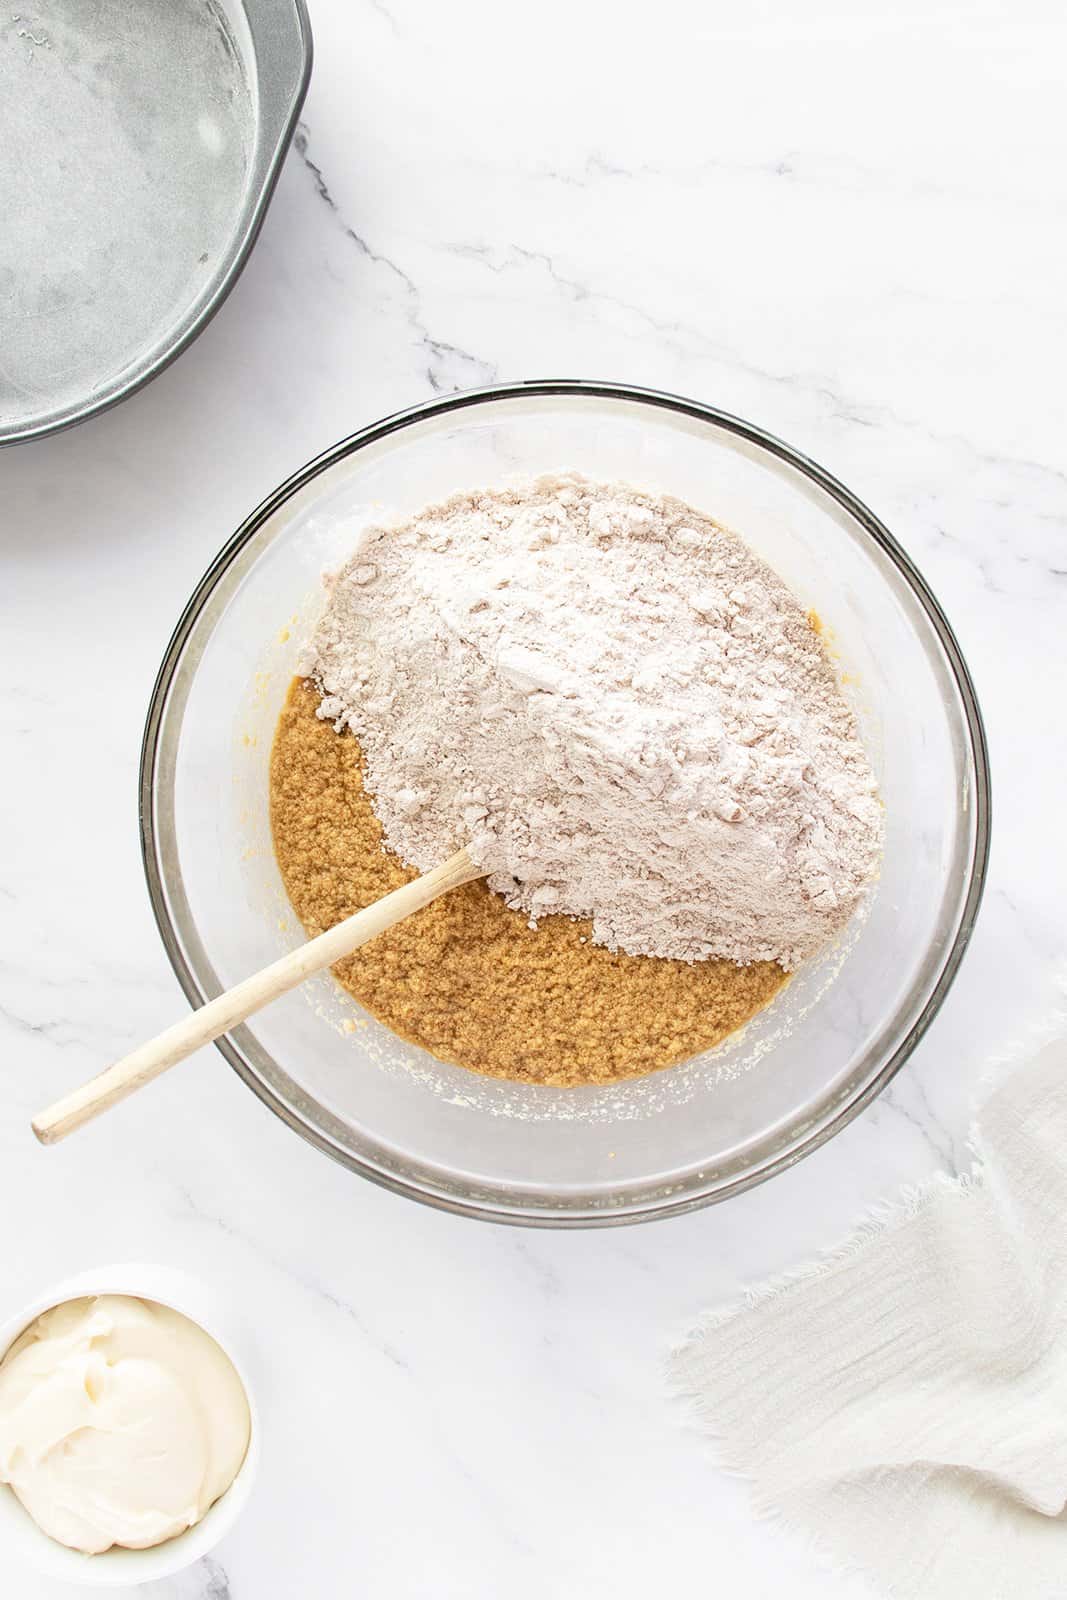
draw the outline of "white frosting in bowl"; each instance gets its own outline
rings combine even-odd
[[[197,1523],[234,1480],[248,1449],[251,1423],[247,1394],[229,1358],[202,1327],[168,1306],[126,1295],[98,1295],[68,1301],[40,1314],[22,1333],[0,1361],[0,1481],[8,1484],[41,1529],[60,1543],[94,1555],[117,1545],[141,1550],[161,1543]]]

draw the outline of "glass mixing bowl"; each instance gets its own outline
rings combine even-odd
[[[301,941],[270,850],[267,762],[279,709],[322,600],[321,573],[345,558],[362,524],[520,473],[567,469],[665,491],[691,503],[738,531],[821,619],[880,781],[888,821],[882,874],[866,910],[834,945],[802,969],[763,1013],[719,1048],[670,1069],[609,1087],[561,1090],[483,1079],[406,1044],[362,1010],[327,974],[280,1000],[218,1043],[247,1085],[297,1132],[359,1174],[444,1209],[496,1220],[545,1225],[609,1224],[667,1215],[726,1197],[785,1168],[838,1131],[891,1080],[937,1011],[961,959],[979,905],[988,854],[989,786],[984,734],[972,684],[952,632],[924,581],[879,521],[830,475],[760,429],[690,400],[620,386],[552,380],[456,394],[389,418],[330,449],[274,492],[232,537],[192,596],[165,656],[149,710],[142,764],[142,834],[151,898],[168,952],[189,1000],[197,1006]]]

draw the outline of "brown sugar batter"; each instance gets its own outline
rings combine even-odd
[[[465,1068],[515,1081],[563,1086],[610,1083],[682,1061],[713,1046],[748,1021],[783,985],[787,976],[776,963],[758,962],[743,967],[715,959],[694,963],[615,953],[589,942],[589,925],[563,917],[544,917],[536,931],[481,881],[455,890],[335,966],[335,977],[362,1005],[402,1038]],[[320,695],[312,683],[295,678],[280,718],[271,759],[270,794],[275,853],[290,901],[310,936],[318,933],[417,875],[382,848],[382,830],[363,786],[359,743],[316,716]]]

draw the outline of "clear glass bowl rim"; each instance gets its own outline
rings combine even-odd
[[[518,398],[576,396],[649,405],[712,425],[759,447],[797,471],[835,500],[894,564],[919,601],[945,653],[965,718],[972,769],[974,834],[965,894],[955,936],[945,949],[926,1003],[886,1058],[854,1095],[792,1147],[733,1178],[634,1208],[551,1211],[501,1207],[473,1195],[465,1200],[370,1166],[305,1122],[263,1082],[228,1034],[215,1041],[223,1056],[263,1103],[308,1142],[362,1177],[440,1210],[513,1225],[568,1228],[621,1225],[686,1213],[756,1186],[810,1154],[850,1122],[886,1088],[926,1032],[947,995],[973,932],[986,880],[991,836],[991,790],[987,740],[972,677],[950,624],[924,578],[877,516],[828,471],[769,432],[718,408],[664,391],[622,383],[563,378],[525,380],[454,392],[396,412],[345,437],[297,470],[255,508],[221,549],[192,594],[169,641],[151,695],[142,744],[139,783],[142,856],[153,913],[173,969],[191,1005],[198,1007],[208,1000],[186,960],[169,908],[160,856],[155,807],[161,736],[167,704],[185,647],[222,576],[262,525],[290,498],[338,461],[411,425],[450,413]]]

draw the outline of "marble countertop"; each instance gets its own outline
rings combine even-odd
[[[1059,130],[1064,27],[1054,0],[923,5],[666,0],[646,11],[552,0],[526,11],[481,0],[312,0],[317,62],[303,122],[257,248],[234,293],[197,343],[144,393],[75,431],[0,456],[4,647],[0,995],[5,1084],[0,1141],[4,1213],[3,1307],[72,1270],[111,1259],[164,1259],[234,1287],[259,1326],[270,1364],[265,1465],[251,1509],[213,1557],[153,1590],[164,1600],[286,1600],[298,1594],[532,1600],[633,1600],[652,1592],[869,1596],[752,1514],[661,1379],[662,1355],[703,1308],[839,1239],[863,1209],[908,1180],[964,1162],[968,1103],[984,1063],[1052,1007],[1063,910],[1062,791],[1067,515],[1062,416],[1064,222]],[[251,506],[305,459],[358,426],[434,393],[497,379],[560,375],[621,379],[689,394],[753,419],[826,465],[879,513],[930,579],[969,657],[987,720],[994,768],[995,834],[990,882],[972,949],[938,1020],[888,1093],[828,1146],[766,1187],[705,1212],[649,1227],[563,1235],[501,1229],[433,1213],[363,1183],[291,1136],[209,1051],[93,1129],[46,1154],[29,1137],[30,1113],[174,1018],[183,1005],[150,916],[138,852],[136,771],[146,700],[173,622],[209,559]],[[19,1600],[54,1600],[63,1585],[20,1578]]]

